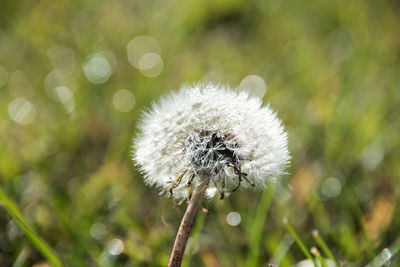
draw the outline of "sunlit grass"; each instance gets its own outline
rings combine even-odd
[[[275,189],[276,185],[274,185],[268,188],[263,192],[262,197],[258,206],[255,210],[254,217],[250,220],[249,239],[249,247],[247,256],[246,261],[246,266],[255,266],[253,267],[259,266],[259,261],[260,249],[261,241],[266,238],[268,238],[268,233],[265,233],[264,230],[265,223],[267,219],[268,211],[271,204],[272,199]]]
[[[6,196],[2,190],[0,190],[0,205],[6,210],[9,215],[18,226],[20,229],[31,242],[42,254],[48,261],[52,266],[57,267],[62,267],[63,265],[59,258],[55,253],[38,234],[35,233],[25,220],[22,214],[11,200]]]
[[[263,101],[277,111],[288,132],[292,166],[277,188],[263,192],[238,190],[222,202],[216,199],[206,203],[211,215],[199,214],[189,250],[184,262],[185,266],[200,266],[216,263],[220,266],[265,266],[277,258],[281,267],[289,267],[311,256],[310,248],[316,247],[323,259],[350,266],[367,266],[399,265],[400,249],[400,193],[399,188],[400,130],[399,59],[400,28],[399,5],[394,1],[241,1],[220,1],[202,0],[179,4],[173,1],[151,1],[145,4],[138,1],[3,1],[0,10],[0,161],[0,266],[31,266],[43,262],[73,266],[107,265],[112,266],[164,266],[167,261],[185,204],[176,205],[145,185],[142,176],[131,162],[131,147],[141,112],[151,106],[151,102],[186,82],[210,81],[226,83],[233,87],[252,83],[251,93],[264,94]],[[118,255],[110,254],[108,243],[114,239],[122,240],[124,250]],[[227,224],[226,217],[231,210],[241,215],[241,223],[235,226]],[[281,219],[286,217],[297,237],[295,242]],[[133,41],[138,35],[149,41],[143,47]],[[101,235],[93,234],[93,227],[100,224],[105,228]],[[318,229],[319,235],[311,234],[313,229]]]

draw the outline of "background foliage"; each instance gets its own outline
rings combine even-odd
[[[293,163],[288,175],[266,192],[237,192],[224,201],[214,200],[205,203],[211,214],[199,220],[189,249],[192,254],[186,266],[265,266],[269,262],[289,266],[305,258],[282,222],[286,217],[308,248],[318,245],[310,233],[316,228],[336,258],[359,266],[370,262],[385,248],[389,248],[393,265],[398,260],[400,219],[399,195],[400,157],[399,77],[400,69],[400,7],[396,1],[303,1],[263,0],[127,1],[80,1],[0,1],[0,189],[21,211],[26,221],[67,266],[165,266],[185,205],[177,206],[169,199],[158,196],[157,190],[146,187],[130,159],[130,146],[141,111],[160,96],[178,88],[183,82],[214,81],[238,86],[247,75],[256,75],[265,81],[267,90],[263,100],[278,111],[288,130]],[[0,209],[0,266],[30,266],[47,262],[43,255],[5,210],[7,201],[2,198]],[[151,36],[157,45],[137,69],[128,60],[129,41],[140,35]],[[228,225],[226,217],[232,211],[239,213],[242,221],[236,226]]]

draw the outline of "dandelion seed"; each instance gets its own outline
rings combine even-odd
[[[134,142],[134,158],[145,178],[145,182],[149,185],[160,188],[162,193],[167,193],[170,197],[180,200],[189,199],[189,203],[179,228],[169,262],[169,267],[180,266],[190,232],[204,197],[212,197],[218,192],[221,199],[240,188],[264,188],[267,181],[271,181],[283,173],[289,162],[290,157],[287,147],[287,135],[280,121],[275,114],[268,106],[262,108],[262,102],[259,98],[250,96],[247,92],[233,92],[227,86],[205,85],[199,84],[192,87],[183,86],[178,93],[173,93],[152,106],[150,110],[143,115],[142,123],[139,127],[141,133]],[[233,225],[241,222],[238,215]]]
[[[140,127],[141,133],[134,143],[134,160],[138,163],[148,185],[160,188],[162,192],[176,199],[184,199],[188,198],[192,189],[202,184],[207,184],[207,197],[212,197],[214,192],[219,192],[221,198],[240,188],[247,188],[251,187],[264,188],[267,181],[271,181],[283,173],[290,159],[287,147],[287,135],[280,121],[275,114],[268,106],[262,107],[262,101],[258,98],[249,96],[246,92],[237,92],[229,90],[227,86],[205,85],[199,84],[192,87],[183,86],[178,93],[173,93],[152,106],[152,110],[145,112]]]

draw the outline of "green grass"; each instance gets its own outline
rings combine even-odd
[[[340,266],[338,262],[334,256],[333,255],[327,244],[325,242],[320,236],[318,231],[317,230],[313,230],[312,233],[313,236],[318,245],[322,250],[325,255],[325,256],[334,261],[336,267],[339,267]]]
[[[268,237],[268,233],[264,233],[264,226],[267,219],[268,212],[272,199],[275,190],[276,184],[265,190],[259,203],[254,215],[254,220],[251,220],[251,224],[249,234],[250,239],[249,243],[249,247],[246,262],[246,266],[259,266],[260,245],[262,240]]]
[[[23,232],[30,241],[36,248],[48,261],[53,267],[62,267],[63,265],[62,263],[55,253],[46,243],[43,239],[34,232],[28,224],[23,217],[21,213],[12,201],[0,190],[0,205],[6,210],[8,214]]]
[[[0,266],[18,265],[22,267],[48,262],[58,266],[57,254],[65,266],[165,266],[185,207],[159,195],[159,190],[147,187],[131,158],[131,146],[142,111],[150,107],[152,102],[187,82],[212,81],[238,86],[247,75],[256,75],[264,79],[267,89],[262,102],[277,111],[288,133],[292,162],[287,174],[270,184],[267,191],[239,190],[222,201],[215,199],[204,202],[211,214],[198,218],[192,241],[198,246],[184,261],[185,266],[265,266],[277,257],[282,267],[289,267],[307,258],[304,249],[310,254],[309,248],[317,247],[321,257],[354,266],[383,262],[385,247],[391,252],[390,263],[395,266],[399,263],[400,195],[400,155],[399,78],[400,8],[396,1],[242,1],[220,1],[202,0],[180,3],[173,1],[80,1],[32,1],[22,0],[0,3],[0,188],[8,197],[2,196],[0,211]],[[138,35],[152,36],[158,44],[163,68],[152,77],[129,64],[127,44]],[[87,63],[97,54],[106,67],[97,75],[87,77]],[[229,225],[225,217],[233,210],[241,215],[241,223],[236,226]],[[132,98],[117,99],[121,89],[128,89],[134,96],[134,107],[125,113]],[[304,248],[288,236],[290,232],[281,219],[286,217]],[[113,256],[112,243],[115,238],[123,243],[123,252]],[[310,234],[314,228],[319,230],[317,238]]]
[[[318,266],[314,258],[310,253],[309,250],[298,235],[293,228],[289,223],[286,218],[283,220],[283,224],[287,227],[287,229],[294,238],[297,244],[305,256],[313,263],[315,267],[319,267]],[[314,254],[316,254],[316,256],[319,256],[319,252]]]

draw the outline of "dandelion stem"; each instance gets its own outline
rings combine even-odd
[[[172,251],[168,267],[177,267],[181,266],[181,264],[188,239],[190,235],[195,219],[200,208],[204,197],[206,188],[207,187],[205,184],[196,187],[190,199],[186,210],[181,222],[175,241]]]

